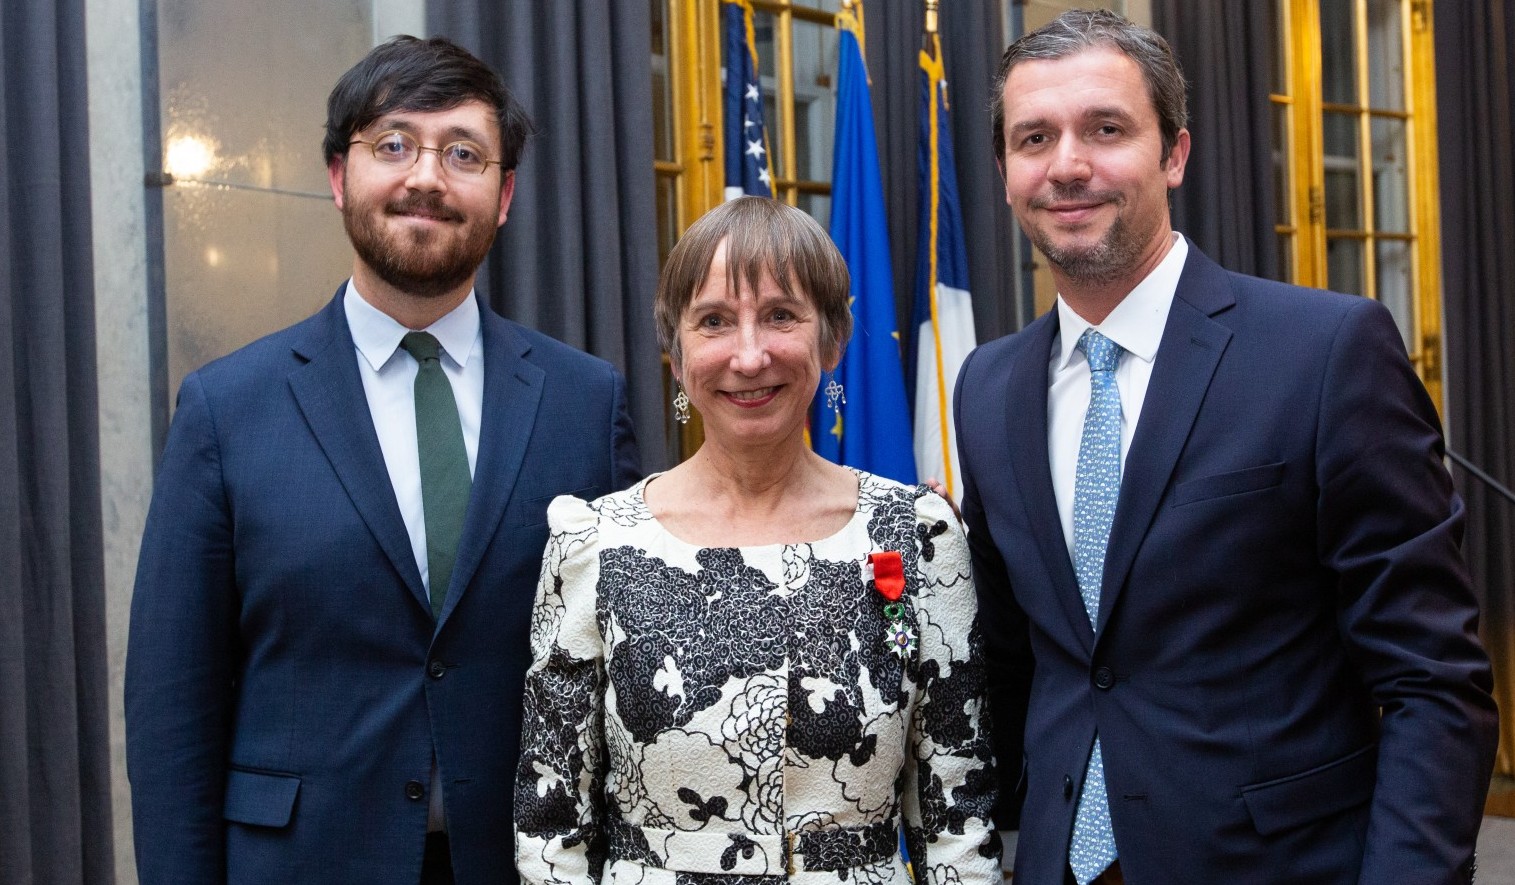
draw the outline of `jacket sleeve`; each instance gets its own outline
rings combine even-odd
[[[156,482],[141,549],[131,609],[125,680],[126,752],[131,789],[138,876],[143,885],[174,882],[225,883],[223,806],[238,650],[233,518],[223,482],[215,419],[199,376],[191,374],[183,383]]]
[[[965,537],[954,513],[943,499],[923,489],[917,500],[919,594],[915,600],[919,650],[920,693],[912,712],[902,802],[907,845],[916,881],[944,885],[987,885],[1000,882],[999,841],[990,821],[995,798],[995,775],[984,700],[985,659]]]
[[[610,453],[611,471],[611,487],[604,490],[603,495],[628,488],[643,477],[638,446],[628,408],[625,379],[620,372],[612,369],[613,383],[613,395],[611,399],[611,449]]]
[[[543,562],[531,625],[532,663],[527,673],[523,702],[522,747],[515,785],[516,864],[523,882],[592,885],[600,880],[605,854],[600,796],[605,764],[603,729],[605,666],[596,617],[598,562],[596,515],[584,501],[562,495],[548,509],[550,536]]]
[[[962,367],[955,392],[954,413],[956,417],[964,491],[962,506],[986,660],[991,663],[985,675],[991,738],[997,766],[998,794],[994,816],[998,828],[1012,831],[1019,827],[1024,765],[1024,738],[1034,666],[1029,637],[1029,620],[1015,599],[1007,567],[988,525],[988,511],[979,477],[1007,467],[1003,463],[978,466],[970,459],[974,430],[968,426],[972,417],[982,411],[964,407],[965,390],[974,385],[974,360],[982,351],[974,351]]]
[[[1443,465],[1444,449],[1437,413],[1405,357],[1401,340],[1388,311],[1366,299],[1348,311],[1336,335],[1322,389],[1322,412],[1318,425],[1319,546],[1324,564],[1338,576],[1338,623],[1349,652],[1382,712],[1378,767],[1360,881],[1468,882],[1494,753],[1497,726],[1489,661],[1477,638],[1477,605],[1459,548],[1464,521],[1463,506]]]

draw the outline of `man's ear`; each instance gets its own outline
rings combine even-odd
[[[501,186],[499,212],[497,226],[502,226],[506,221],[515,186],[516,174],[514,170],[503,172]]]
[[[340,210],[344,209],[345,197],[345,178],[346,156],[339,154],[331,159],[328,164],[328,178],[336,207]]]
[[[1183,180],[1186,164],[1190,151],[1190,135],[1187,129],[1181,129],[1177,134],[1173,147],[1164,161],[1162,168],[1166,171],[1167,187],[1171,190],[1180,186]]]

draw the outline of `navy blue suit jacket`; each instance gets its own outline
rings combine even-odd
[[[1113,825],[1125,877],[1133,883],[1319,883],[1467,881],[1497,730],[1489,664],[1476,636],[1476,604],[1459,550],[1464,511],[1443,465],[1439,418],[1410,366],[1390,314],[1374,301],[1278,284],[1227,272],[1191,247],[1170,313],[1127,459],[1106,558],[1097,634],[1085,613],[1058,516],[1048,461],[1048,370],[1058,320],[1054,310],[1019,333],[977,348],[960,371],[956,399],[967,520],[989,649],[993,713],[1007,794],[1022,789],[1016,883],[1062,883],[1073,817],[1093,739],[1100,735]]]
[[[511,806],[531,608],[547,532],[545,506],[560,493],[593,498],[633,483],[639,472],[621,375],[608,364],[500,317],[481,303],[485,382],[477,462],[464,531],[441,615],[434,621],[369,412],[339,292],[321,313],[191,373],[182,385],[149,512],[132,606],[126,677],[127,750],[139,873],[142,883],[418,883],[434,751],[439,765],[458,883],[515,882]]]

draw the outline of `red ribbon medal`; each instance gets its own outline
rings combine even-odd
[[[868,558],[872,566],[875,588],[883,597],[892,602],[898,601],[902,595],[905,584],[901,554],[895,550],[869,554]]]

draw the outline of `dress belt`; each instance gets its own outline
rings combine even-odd
[[[640,826],[611,818],[606,827],[610,858],[685,873],[754,876],[785,875],[800,871],[813,872],[846,870],[892,859],[898,852],[898,823],[892,820],[852,827],[836,827],[797,832],[766,834],[757,833],[666,830]]]

